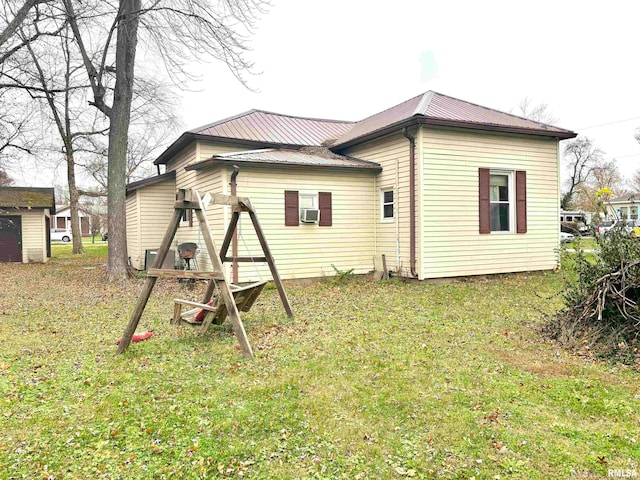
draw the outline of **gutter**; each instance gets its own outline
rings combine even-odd
[[[415,137],[410,135],[406,126],[402,131],[404,137],[408,139],[410,147],[409,168],[409,198],[410,234],[410,269],[412,277],[417,278],[418,274],[416,270],[416,258],[415,254],[416,234],[415,207]]]

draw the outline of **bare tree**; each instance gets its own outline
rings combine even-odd
[[[559,119],[550,109],[546,103],[542,102],[535,104],[532,99],[527,96],[518,104],[515,110],[515,114],[520,116],[537,122],[551,125],[557,123]]]
[[[565,166],[569,173],[569,177],[567,181],[567,187],[561,197],[561,207],[566,210],[570,209],[577,189],[589,182],[592,178],[595,171],[603,165],[603,152],[595,146],[592,140],[586,137],[578,137],[567,142],[564,148],[564,154]]]
[[[104,2],[100,0],[51,0],[40,6],[48,13],[52,25],[46,31],[61,27],[59,16],[62,12],[72,31],[74,44],[80,53],[92,96],[90,103],[106,117],[109,126],[108,147],[108,175],[109,245],[108,276],[110,281],[126,279],[128,275],[128,263],[126,243],[126,217],[125,202],[128,140],[137,72],[136,53],[139,40],[144,44],[147,60],[152,56],[162,65],[176,85],[182,85],[185,80],[193,79],[188,67],[189,62],[213,59],[224,62],[236,78],[246,86],[244,74],[251,71],[252,65],[244,56],[247,49],[246,34],[250,33],[258,14],[263,12],[265,0],[120,0],[116,2]],[[34,37],[33,30],[42,31],[40,10],[35,6],[36,15],[27,15],[20,21],[27,39]],[[0,64],[12,53],[0,53]],[[34,41],[40,42],[43,38],[39,35]],[[20,47],[20,41],[13,41],[16,46]]]
[[[613,160],[603,160],[596,165],[592,172],[591,176],[583,184],[576,186],[573,202],[574,207],[585,211],[594,212],[598,211],[602,202],[601,194],[597,194],[607,188],[609,195],[616,196],[621,195],[624,191],[623,178],[618,167],[617,162],[614,158]]]
[[[0,168],[0,187],[11,186],[14,182],[12,178],[9,175],[4,169]]]

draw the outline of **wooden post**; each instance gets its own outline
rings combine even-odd
[[[141,293],[136,304],[117,350],[117,354],[122,354],[129,347],[132,338],[156,281],[158,277],[147,277]],[[172,241],[178,228],[182,214],[182,210],[175,209],[172,219],[166,232],[154,262],[153,268],[161,268],[167,254]]]
[[[248,211],[259,241],[267,261],[275,284],[277,288],[283,305],[288,317],[292,318],[294,316],[289,302],[277,270],[271,253],[252,205],[248,206]]]
[[[228,281],[222,281],[220,291],[222,299],[225,303],[234,333],[242,349],[243,355],[249,358],[253,358],[253,353],[241,320],[240,315],[231,292]],[[206,216],[201,209],[201,199],[199,193],[195,191],[197,203],[200,208],[195,211],[198,218],[202,235],[206,245],[212,264],[214,271],[219,271],[224,275],[222,262],[217,252],[207,221]]]

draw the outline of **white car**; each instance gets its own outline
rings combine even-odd
[[[568,243],[573,242],[575,238],[573,234],[564,232],[560,232],[560,239],[561,243]]]
[[[50,239],[53,241],[58,241],[69,242],[73,239],[72,234],[69,230],[63,229],[51,229],[50,234]]]

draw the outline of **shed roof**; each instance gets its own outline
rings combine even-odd
[[[51,213],[55,214],[55,203],[54,188],[14,187],[0,187],[0,208],[10,209],[50,209]]]
[[[538,122],[431,91],[428,91],[395,106],[357,122],[349,131],[336,138],[333,143],[333,147],[345,147],[384,133],[391,128],[397,129],[403,126],[417,123],[501,131],[564,138],[572,138],[577,135],[572,131]]]
[[[220,164],[250,164],[254,166],[275,166],[300,167],[316,167],[332,169],[341,169],[376,172],[382,169],[380,165],[376,163],[334,153],[325,147],[303,147],[299,149],[276,149],[272,148],[216,155],[206,160],[187,166],[186,170],[197,170]]]

